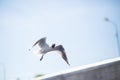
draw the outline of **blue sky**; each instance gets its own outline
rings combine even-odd
[[[71,68],[104,60],[106,59],[118,57],[118,53],[115,34],[115,30],[114,26],[110,23],[104,21],[104,17],[107,17],[118,25],[118,31],[120,31],[119,25],[120,17],[120,1],[118,0],[98,0],[100,1],[92,0],[43,0],[1,0],[0,3],[0,50],[1,48],[0,57],[0,63],[4,63],[6,70],[6,78],[10,80],[14,80],[18,77],[19,77],[23,80],[29,80],[37,74],[45,74],[49,73],[63,70]],[[52,43],[56,43],[57,45],[62,44],[64,47],[66,51],[69,61],[71,65],[70,67],[64,62],[58,54],[53,54],[57,52],[55,52],[45,55],[44,59],[40,62],[38,57],[32,52],[29,52],[28,49],[32,46],[34,42],[41,38],[42,37],[47,37],[47,42],[51,45]],[[0,65],[0,72],[2,75],[2,65]],[[4,79],[3,78],[1,74],[0,79]]]

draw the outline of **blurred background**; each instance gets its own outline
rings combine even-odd
[[[118,40],[120,39],[120,36],[116,35],[116,31],[119,34],[120,30],[120,1],[118,0],[0,0],[0,80],[31,80],[35,77],[50,73],[68,69],[75,67],[79,67],[79,66],[93,63],[101,61],[112,58],[119,57],[119,49],[118,51],[119,44]],[[49,54],[45,55],[43,61],[40,62],[39,57],[36,56],[33,52],[28,50],[38,39],[42,38],[43,37],[47,37],[47,43],[51,45],[51,44],[56,43],[57,45],[62,44],[64,47],[67,54],[68,59],[71,65],[72,66],[68,66],[64,61],[59,54],[53,54],[57,52],[52,52]],[[117,26],[117,31],[116,29]]]

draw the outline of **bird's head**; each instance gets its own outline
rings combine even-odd
[[[53,45],[50,47],[55,48],[55,44],[51,44]]]

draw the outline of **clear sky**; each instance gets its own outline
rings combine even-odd
[[[3,65],[1,64],[4,64],[6,72],[6,76],[7,80],[14,80],[18,77],[23,80],[30,80],[37,74],[45,74],[59,71],[87,64],[93,63],[107,59],[118,57],[118,53],[115,34],[115,28],[113,24],[104,21],[104,17],[107,17],[118,25],[118,31],[120,31],[120,1],[118,0],[0,0],[0,75],[0,80],[4,79],[3,78]],[[57,52],[55,52],[45,55],[43,61],[40,62],[38,57],[32,52],[28,51],[28,50],[33,44],[34,42],[43,37],[47,37],[47,42],[51,45],[52,43],[56,43],[57,45],[62,44],[64,47],[66,51],[69,61],[71,65],[70,67],[64,62],[58,54],[53,54]]]

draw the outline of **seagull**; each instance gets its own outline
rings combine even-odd
[[[49,46],[46,42],[46,37],[44,37],[42,38],[35,43],[32,47],[36,46],[38,44],[41,49],[40,51],[40,55],[41,53],[42,55],[40,59],[40,62],[42,60],[44,55],[49,52],[52,51],[59,51],[62,57],[69,66],[70,66],[69,62],[68,61],[64,47],[61,45],[56,46],[56,44],[52,44],[52,46]]]

